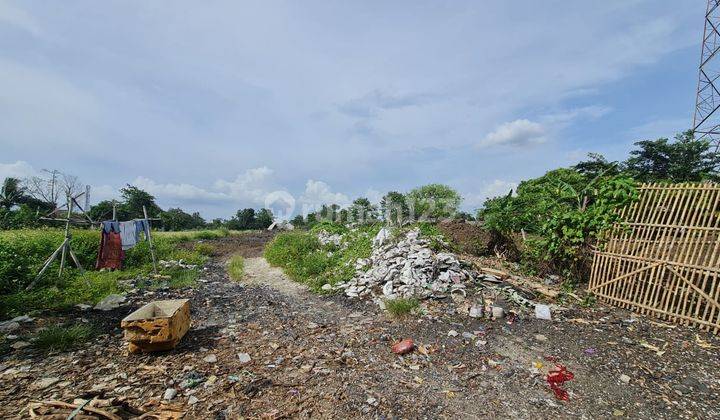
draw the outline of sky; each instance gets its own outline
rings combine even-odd
[[[91,202],[118,197],[118,189],[128,183],[152,193],[162,207],[199,211],[205,218],[230,217],[238,208],[286,205],[285,213],[301,213],[328,202],[346,205],[361,195],[377,202],[386,191],[405,191],[429,183],[449,184],[463,195],[463,210],[474,211],[488,197],[505,194],[521,181],[577,162],[593,151],[612,159],[623,159],[636,141],[669,136],[690,128],[694,107],[705,2],[698,0],[403,1],[90,1],[70,0],[61,2],[0,0],[0,176],[30,177],[44,169],[59,169],[92,186]]]

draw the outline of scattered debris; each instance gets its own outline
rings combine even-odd
[[[414,341],[409,338],[401,341],[393,345],[391,349],[393,353],[400,355],[406,354],[412,352],[415,347]]]
[[[620,381],[625,384],[630,384],[628,383],[632,380],[631,379],[628,375],[624,374],[621,374],[619,378]]]
[[[195,264],[188,264],[184,262],[181,258],[180,260],[160,260],[158,263],[161,267],[166,268],[173,268],[192,269],[196,269],[198,266]]]
[[[350,297],[381,296],[392,299],[400,297],[407,298],[417,298],[440,297],[466,287],[465,283],[475,278],[477,273],[465,269],[455,255],[445,252],[435,253],[430,247],[430,241],[420,237],[420,230],[416,228],[406,233],[404,238],[397,243],[374,247],[372,255],[367,259],[359,259],[355,265],[356,272],[355,277],[347,282],[338,284],[338,288],[344,289],[346,295]]]
[[[546,381],[554,393],[557,399],[565,401],[569,399],[569,394],[563,387],[564,383],[574,379],[574,375],[572,372],[568,371],[566,367],[562,365],[557,365],[549,371],[546,377]]]

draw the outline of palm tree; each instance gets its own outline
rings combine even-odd
[[[21,201],[24,195],[24,188],[20,184],[20,180],[16,178],[8,177],[4,181],[0,190],[0,206],[8,210]]]

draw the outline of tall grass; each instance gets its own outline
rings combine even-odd
[[[229,260],[228,265],[228,273],[231,279],[237,281],[243,280],[244,272],[244,258],[239,255],[235,255]]]

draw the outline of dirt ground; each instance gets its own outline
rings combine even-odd
[[[72,352],[45,354],[25,348],[0,359],[0,418],[28,417],[28,402],[55,400],[67,402],[95,397],[131,412],[184,413],[185,418],[477,418],[500,417],[527,418],[605,418],[613,416],[635,418],[720,418],[720,339],[687,327],[665,327],[627,312],[599,305],[555,313],[553,321],[542,321],[529,314],[497,321],[470,318],[457,312],[464,302],[449,299],[425,303],[426,315],[393,320],[371,302],[314,295],[262,260],[261,248],[271,235],[264,233],[211,241],[219,252],[205,268],[197,289],[141,291],[129,295],[128,304],[111,312],[80,311],[42,316],[35,323],[77,319],[97,324],[105,333],[87,346]],[[119,325],[120,319],[144,303],[163,298],[190,298],[193,326],[175,350],[156,354],[128,355]],[[557,401],[545,380],[547,370],[560,363],[574,373],[574,380],[566,383],[569,401]],[[246,280],[233,283],[226,274],[225,261],[236,252],[246,257]],[[391,345],[402,338],[413,338],[418,348],[403,357],[390,352]],[[169,402],[162,399],[167,388],[178,392]]]

